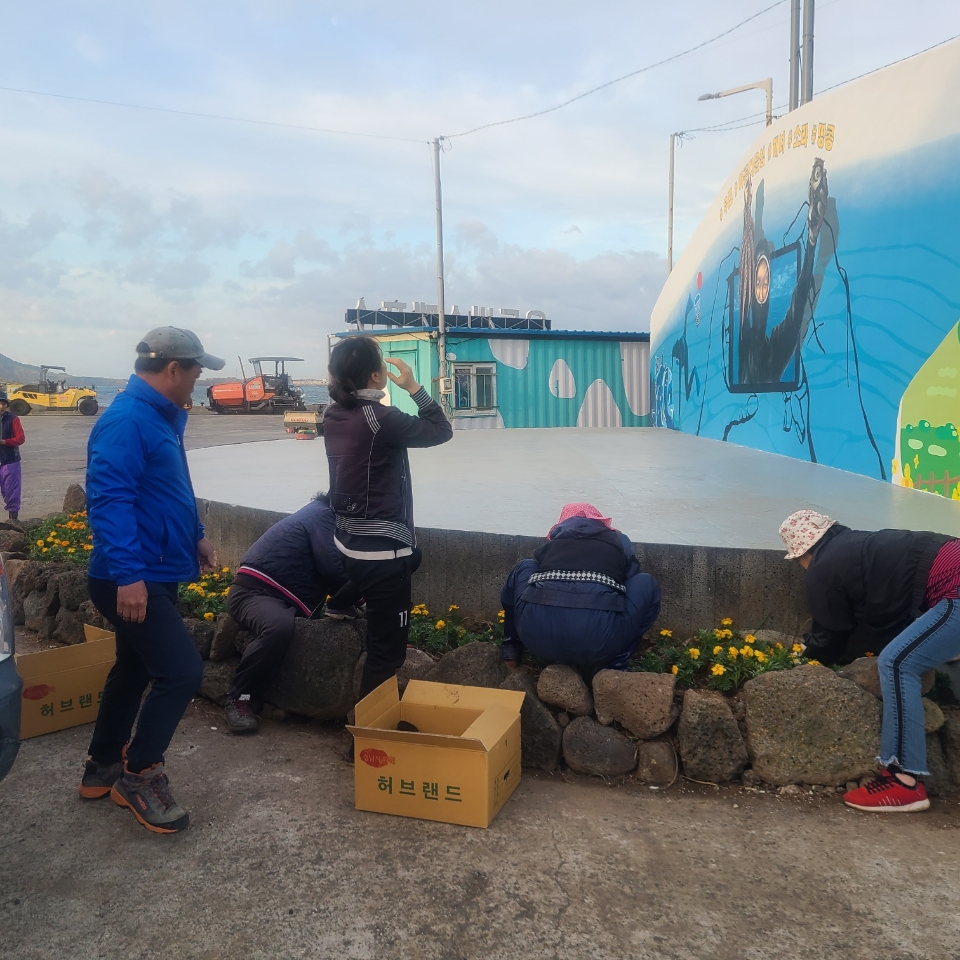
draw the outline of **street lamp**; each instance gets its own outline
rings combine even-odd
[[[702,95],[697,99],[701,101],[721,98],[754,89],[760,89],[765,91],[766,95],[766,125],[771,126],[773,119],[772,113],[773,107],[773,82],[771,77],[764,80],[744,85],[716,93]]]

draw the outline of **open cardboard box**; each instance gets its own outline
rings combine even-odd
[[[517,786],[521,776],[520,711],[525,693],[521,692],[410,680],[401,701],[394,675],[356,705],[356,724],[347,728],[355,737],[355,804],[357,809],[486,828]],[[418,733],[396,729],[401,720],[415,725]]]
[[[20,740],[95,721],[98,715],[100,700],[107,675],[116,660],[115,634],[85,624],[86,642],[35,653],[16,655],[16,667],[23,683]]]

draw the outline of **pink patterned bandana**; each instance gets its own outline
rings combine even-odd
[[[589,503],[568,503],[562,509],[558,523],[562,523],[566,520],[575,517],[598,520],[611,529],[613,528],[612,523],[612,518],[606,517],[601,514],[599,510]]]
[[[813,548],[836,521],[829,517],[808,509],[793,512],[780,526],[779,533],[788,551],[784,557],[788,560],[797,559]]]

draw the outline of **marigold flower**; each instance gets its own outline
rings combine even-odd
[[[679,674],[678,673],[679,669],[677,665],[673,665],[671,669],[671,672],[675,675]]]
[[[744,646],[739,652],[744,657],[749,657],[753,656],[754,652],[752,648],[748,646]]]
[[[739,652],[737,648],[732,646],[728,649],[728,653],[731,658],[735,660]]]
[[[673,635],[672,631],[667,629],[661,629],[659,633],[660,636],[666,638],[671,638]]]
[[[92,551],[93,547],[91,544],[84,544],[82,548],[86,551]]]
[[[733,632],[729,629],[725,629],[723,632],[724,638],[729,639],[733,637]]]
[[[820,665],[820,661],[815,659],[812,659],[808,661],[809,664],[816,665]]]
[[[224,566],[221,570],[222,573],[228,573],[230,572],[230,568],[228,566]]]
[[[203,617],[205,621],[210,621],[214,620],[214,615],[213,613],[208,611],[209,612],[204,613]]]
[[[712,674],[716,676],[721,676],[726,672],[726,668],[721,664],[714,664],[711,670]]]
[[[58,544],[62,547],[69,547],[69,541],[67,540],[63,540]]]
[[[75,548],[71,548],[73,547],[69,548],[67,552],[73,554],[71,553],[75,553]]]
[[[454,604],[450,604],[448,608],[448,613],[451,613],[460,609],[458,605]]]
[[[753,634],[748,634],[744,636],[744,642],[747,644],[751,644],[755,643],[757,638]]]
[[[782,650],[784,649],[784,645],[782,643],[778,642],[775,645],[778,650]]]
[[[446,624],[444,620],[441,619],[436,621],[435,626],[435,630],[440,630],[444,628]]]
[[[48,552],[48,548],[43,546],[42,551],[44,553]]]
[[[700,655],[700,650],[697,648],[690,648],[688,651],[689,656],[694,660],[698,659]]]
[[[733,624],[733,620],[728,617],[721,620],[721,626],[725,627],[729,627]]]
[[[713,648],[713,651],[712,651],[714,655],[718,655],[722,653],[723,649],[722,645],[718,645]]]
[[[723,639],[724,635],[724,631],[716,627],[713,631],[714,634],[717,639]]]
[[[766,655],[760,650],[754,651],[754,655],[756,659],[759,663],[764,663],[766,659]]]
[[[803,649],[804,649],[803,645],[799,643],[796,643],[792,645],[791,651],[796,654],[802,653]]]
[[[38,547],[43,547],[44,543],[44,541],[42,540],[39,540],[35,542]]]

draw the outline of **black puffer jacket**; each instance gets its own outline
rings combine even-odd
[[[345,583],[342,556],[333,543],[335,517],[325,496],[320,496],[292,515],[275,524],[253,544],[243,556],[234,582],[238,586],[274,593],[298,608],[300,615],[309,617],[329,594],[336,592]]]
[[[930,569],[940,548],[952,538],[938,533],[901,530],[859,531],[837,524],[831,527],[816,546],[806,576],[808,605],[813,621],[811,631],[806,635],[807,655],[830,664],[840,659],[855,629],[868,650],[877,653],[922,613]]]

